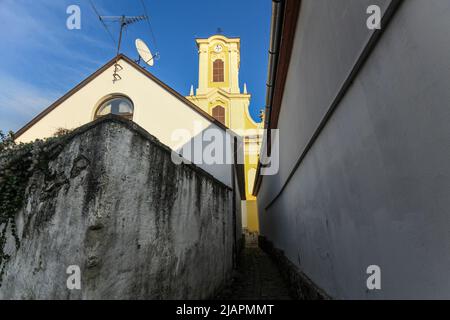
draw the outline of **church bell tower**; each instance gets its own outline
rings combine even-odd
[[[199,57],[199,78],[197,94],[205,94],[212,88],[220,88],[229,93],[236,94],[240,94],[239,81],[240,53],[240,38],[228,38],[218,35],[207,39],[196,39]]]
[[[201,108],[220,122],[243,137],[245,158],[246,192],[247,201],[242,205],[243,213],[243,227],[252,232],[258,231],[257,209],[256,199],[252,196],[252,192],[258,157],[259,148],[261,141],[261,126],[253,120],[249,112],[249,108],[251,96],[247,91],[247,87],[245,83],[242,92],[239,81],[240,57],[240,38],[229,38],[222,35],[214,35],[208,38],[196,39],[199,59],[198,88],[194,91],[192,87],[190,93],[186,98]]]
[[[248,110],[250,102],[251,96],[246,90],[246,84],[242,93],[239,81],[240,55],[240,38],[229,38],[222,35],[215,35],[204,39],[196,39],[198,50],[199,63],[198,86],[196,90],[191,90],[190,95],[186,97],[199,106],[208,113],[231,129],[250,129],[257,128],[258,124],[252,119]]]

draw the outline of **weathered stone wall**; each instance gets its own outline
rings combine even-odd
[[[5,266],[0,293],[0,299],[172,299],[183,298],[198,299],[211,297],[229,278],[232,266],[234,239],[232,203],[232,190],[193,165],[176,165],[172,163],[169,149],[134,124],[114,118],[108,118],[80,128],[63,140],[61,150],[54,160],[49,162],[49,174],[35,173],[27,187],[27,202],[16,218],[21,246],[17,251],[11,236],[4,250],[12,257]],[[81,270],[81,290],[67,290],[68,265],[78,265]]]

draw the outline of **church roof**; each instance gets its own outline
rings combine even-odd
[[[112,66],[113,66],[116,61],[116,56],[85,79],[48,107],[40,113],[13,135],[16,139],[53,110],[74,94],[85,86],[102,73]],[[181,101],[188,107],[192,109],[208,120],[224,130],[228,129],[227,127],[196,105],[148,71],[141,67],[135,62],[124,54],[119,54],[118,60],[124,60],[141,73],[155,82],[168,92]]]

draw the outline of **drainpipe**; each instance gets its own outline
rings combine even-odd
[[[270,156],[271,152],[271,135],[270,131],[271,119],[271,114],[276,77],[279,54],[284,17],[285,5],[286,0],[272,0],[271,32],[270,37],[269,57],[268,66],[268,72],[266,86],[266,101],[264,123],[264,127],[267,131],[266,141],[267,151],[267,155]],[[261,162],[258,163],[255,183],[251,194],[256,195],[259,189],[261,181],[260,171],[261,169]]]
[[[268,67],[268,73],[266,85],[266,96],[265,119],[264,128],[266,129],[270,129],[271,119],[271,113],[273,100],[274,90],[279,53],[282,31],[284,14],[285,4],[285,0],[273,0],[272,5],[271,33],[270,36],[269,60]],[[267,139],[266,143],[268,148],[267,152],[269,156],[271,152],[270,140],[271,136],[269,130],[267,135]]]

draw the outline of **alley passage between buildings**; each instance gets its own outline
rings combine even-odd
[[[276,265],[265,252],[260,249],[257,244],[257,239],[248,237],[246,239],[246,245],[241,254],[232,284],[219,295],[218,299],[231,300],[288,300],[292,299],[289,294],[289,290]]]

